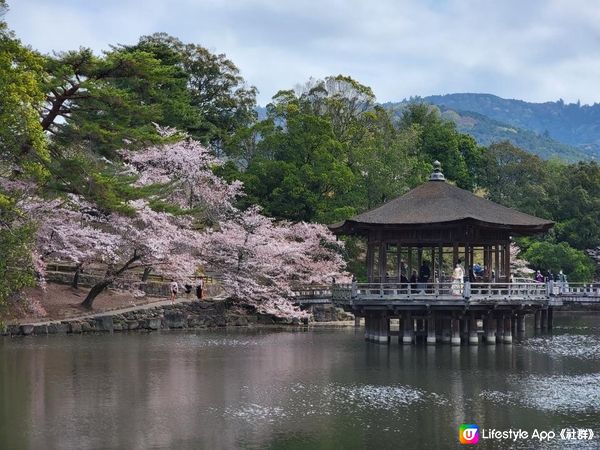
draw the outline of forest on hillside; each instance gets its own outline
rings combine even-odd
[[[566,104],[563,100],[535,103],[514,99],[506,99],[490,94],[456,93],[457,94],[438,95],[425,97],[423,101],[461,112],[471,112],[481,114],[491,119],[517,128],[535,133],[540,136],[575,148],[591,157],[600,157],[600,104],[586,105],[579,102]]]
[[[186,43],[164,33],[142,36],[136,44],[116,44],[101,55],[73,44],[75,50],[47,55],[23,45],[4,22],[0,23],[0,303],[9,304],[24,287],[43,281],[44,264],[53,259],[79,266],[102,263],[106,268],[105,280],[93,287],[83,303],[91,308],[94,297],[124,272],[136,269],[189,278],[204,267],[218,271],[227,282],[230,295],[276,314],[297,314],[286,300],[293,282],[324,282],[333,275],[344,276],[344,261],[360,276],[361,241],[350,239],[340,245],[325,226],[385,202],[424,182],[437,158],[450,182],[505,205],[557,222],[555,229],[546,236],[520,241],[523,256],[536,268],[564,270],[574,282],[591,280],[595,268],[583,250],[600,246],[600,166],[594,162],[545,161],[506,142],[482,147],[428,104],[413,102],[400,114],[379,105],[371,88],[348,76],[334,75],[275,93],[263,119],[256,117],[256,89],[246,83],[234,62],[195,43]]]

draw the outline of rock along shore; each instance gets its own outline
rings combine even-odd
[[[71,334],[102,332],[143,331],[152,331],[164,329],[198,329],[234,326],[239,327],[259,325],[307,325],[308,321],[301,321],[297,318],[293,319],[282,318],[271,315],[257,313],[239,306],[234,306],[226,300],[215,301],[183,301],[173,304],[161,305],[125,311],[113,311],[59,321],[7,325],[0,329],[0,334],[12,336],[24,335]],[[353,319],[349,315],[331,305],[320,305],[312,310],[315,322],[332,322]]]

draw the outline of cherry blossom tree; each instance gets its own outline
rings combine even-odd
[[[92,287],[82,304],[83,307],[91,308],[96,297],[125,272],[134,268],[150,266],[160,268],[161,274],[183,281],[193,276],[198,265],[198,251],[199,233],[191,229],[191,220],[186,217],[177,217],[167,213],[153,211],[144,200],[131,201],[129,205],[135,212],[131,215],[102,212],[89,203],[72,194],[68,199],[55,199],[47,203],[38,198],[30,198],[20,206],[28,212],[37,225],[37,251],[40,256],[37,261],[49,258],[76,264],[80,269],[83,264],[94,262],[103,264],[106,268],[104,277]]]
[[[22,207],[37,224],[35,260],[39,279],[45,270],[45,261],[51,259],[56,261],[74,264],[76,268],[72,286],[77,288],[79,277],[84,265],[95,262],[104,263],[109,263],[119,258],[116,251],[120,244],[121,236],[106,225],[108,219],[90,203],[74,195],[69,195],[67,199],[59,198],[47,201],[37,197],[28,197],[22,201]]]
[[[212,169],[222,164],[220,160],[214,157],[206,148],[196,141],[189,139],[185,139],[175,143],[150,147],[140,151],[123,151],[122,154],[131,172],[139,177],[135,184],[139,186],[146,186],[154,184],[164,184],[168,186],[163,194],[164,200],[176,205],[185,210],[196,208],[201,209],[205,216],[215,221],[234,211],[233,201],[242,194],[242,183],[238,181],[229,183],[214,174]]]
[[[136,152],[122,151],[126,173],[134,175],[133,187],[163,186],[145,198],[126,202],[129,213],[102,210],[92,203],[75,194],[47,201],[30,193],[21,206],[37,224],[37,265],[42,272],[43,260],[50,259],[72,263],[80,270],[85,264],[101,264],[106,268],[104,276],[91,288],[82,305],[91,308],[96,297],[126,272],[138,268],[153,268],[163,275],[185,282],[194,276],[199,266],[216,273],[222,279],[224,289],[232,299],[253,306],[260,312],[278,316],[303,317],[308,315],[290,303],[293,285],[305,283],[328,283],[333,276],[342,281],[344,264],[341,254],[341,246],[327,228],[318,224],[278,222],[261,214],[257,206],[242,212],[234,206],[235,199],[243,193],[240,182],[229,183],[214,174],[211,169],[221,163],[196,141],[185,139],[178,142],[150,147]],[[154,210],[150,206],[156,199],[179,208],[176,214]],[[199,215],[209,218],[213,228],[203,228],[198,222]]]
[[[339,245],[327,228],[321,225],[301,223],[293,224],[286,222],[276,223],[271,219],[261,215],[258,207],[252,207],[235,218],[221,223],[221,230],[205,234],[203,241],[202,259],[206,266],[220,274],[223,282],[223,287],[231,298],[252,306],[262,313],[291,317],[304,317],[308,315],[290,303],[291,291],[294,284],[309,283],[328,283],[333,275],[343,280],[342,270],[344,266]]]

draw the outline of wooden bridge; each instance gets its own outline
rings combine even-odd
[[[408,284],[404,283],[365,283],[297,286],[293,288],[293,301],[301,305],[332,303],[344,307],[355,305],[375,305],[400,303],[421,304],[460,304],[464,305],[491,304],[507,302],[528,304],[532,302],[541,303],[557,306],[568,304],[600,304],[600,283],[570,283],[562,285],[558,283],[540,283],[522,281],[515,283],[463,283],[459,292],[453,291],[451,283]]]
[[[551,329],[553,325],[553,312],[555,307],[571,304],[589,305],[600,304],[600,284],[537,283],[527,280],[510,283],[359,283],[296,287],[294,291],[295,302],[301,306],[329,303],[342,307],[359,318],[365,317],[365,339],[387,344],[394,333],[390,333],[390,319],[398,319],[400,325],[399,340],[407,344],[415,342],[419,338],[423,338],[429,344],[444,342],[460,345],[462,341],[477,345],[481,341],[491,344],[512,342],[512,336],[525,331],[525,316],[533,315],[535,329]]]

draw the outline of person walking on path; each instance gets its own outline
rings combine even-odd
[[[176,299],[178,291],[178,283],[173,279],[171,279],[170,287],[171,295],[170,300],[171,298],[171,303],[174,303]]]
[[[203,282],[201,278],[199,278],[196,287],[196,296],[199,301],[201,301],[203,297]]]

